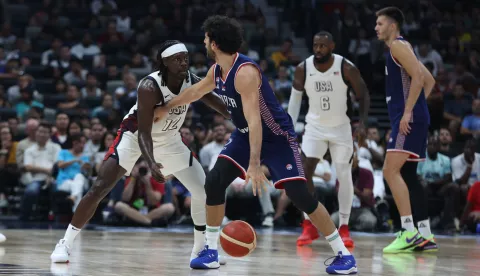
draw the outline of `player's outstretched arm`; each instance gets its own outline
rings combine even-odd
[[[260,166],[260,156],[262,144],[262,125],[260,113],[259,91],[259,87],[261,83],[259,72],[257,68],[252,65],[247,65],[241,67],[238,71],[235,80],[235,88],[241,96],[243,108],[243,112],[247,122],[249,130],[250,154],[250,165],[256,165]]]
[[[151,79],[144,79],[140,85],[137,94],[138,137],[139,145],[142,154],[152,171],[152,176],[159,181],[163,181],[161,174],[157,168],[153,152],[152,127],[154,115],[154,109],[157,103],[159,103],[163,98],[161,92]],[[160,175],[156,174],[160,173]]]
[[[391,52],[394,58],[399,61],[399,62],[407,72],[411,78],[411,83],[408,97],[405,106],[404,114],[407,113],[411,113],[424,85],[424,80],[425,76],[420,63],[416,57],[411,47],[407,42],[399,40],[395,40],[391,45]]]
[[[235,80],[235,87],[237,91],[241,96],[243,108],[243,112],[247,122],[249,130],[250,158],[249,165],[246,175],[246,184],[250,179],[252,182],[253,195],[257,195],[257,189],[260,197],[263,189],[267,191],[266,183],[269,183],[264,174],[260,165],[260,158],[263,134],[261,117],[260,112],[260,93],[259,88],[261,84],[260,72],[258,68],[253,65],[244,65],[238,71]]]
[[[200,100],[205,104],[222,115],[226,118],[229,119],[231,118],[230,113],[229,114],[227,108],[224,103],[221,99],[216,93],[212,92],[205,94]],[[193,74],[191,74],[192,80],[192,84],[195,84],[201,81],[203,79]]]
[[[295,126],[299,116],[304,89],[305,77],[305,62],[301,62],[296,68],[294,75],[294,78],[292,87],[291,94],[288,105],[288,113],[291,117],[294,125]]]
[[[190,103],[200,99],[206,94],[213,90],[215,87],[213,68],[213,65],[209,70],[206,77],[190,87],[186,88],[181,94],[170,101],[165,105],[165,109],[170,109],[174,107],[190,104]]]
[[[370,98],[369,91],[364,80],[363,79],[358,69],[354,64],[347,60],[343,64],[343,71],[345,78],[352,87],[357,98],[359,102],[360,116],[360,122],[364,127],[368,120],[368,116],[370,104]]]

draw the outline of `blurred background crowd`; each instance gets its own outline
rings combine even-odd
[[[106,152],[115,139],[117,126],[135,101],[138,80],[155,70],[155,58],[159,44],[168,39],[178,39],[186,44],[190,54],[191,72],[203,77],[213,61],[206,59],[201,24],[211,14],[222,14],[237,18],[243,24],[245,42],[241,51],[260,64],[283,107],[287,108],[295,66],[310,55],[313,35],[322,29],[331,32],[336,43],[335,53],[348,57],[359,69],[371,93],[371,108],[367,130],[355,132],[356,154],[352,171],[355,189],[350,228],[362,231],[389,231],[395,228],[398,215],[381,170],[390,131],[384,93],[384,55],[387,50],[374,31],[376,10],[382,7],[370,0],[333,1],[319,0],[166,0],[162,1],[140,0],[0,0],[0,208],[2,219],[19,218],[24,221],[47,221],[68,222],[78,201],[89,187],[76,180],[80,174],[93,181]],[[451,232],[463,231],[463,225],[474,225],[480,218],[480,161],[478,138],[480,134],[480,5],[475,1],[391,1],[387,4],[402,7],[406,19],[402,33],[412,44],[419,60],[431,71],[437,83],[428,101],[432,120],[427,160],[419,165],[418,175],[430,196],[430,213],[433,229]],[[164,184],[153,180],[145,163],[140,159],[131,175],[120,181],[99,208],[92,222],[116,225],[160,225],[191,223],[189,215],[190,193],[177,179],[170,178]],[[263,227],[298,226],[301,216],[282,191],[271,190],[259,198],[253,197],[250,186],[237,179],[228,189],[228,200],[225,220],[242,219]],[[180,132],[208,172],[235,126],[200,103],[192,103]],[[314,181],[319,199],[336,219],[338,183],[328,153],[316,168]],[[297,132],[301,135],[308,104],[305,97]],[[152,220],[145,215],[152,210],[159,216]],[[161,199],[152,197],[152,192],[161,192]],[[130,210],[137,212],[132,218]]]

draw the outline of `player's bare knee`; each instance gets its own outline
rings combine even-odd
[[[295,180],[293,181],[288,181],[284,183],[284,186],[286,194],[290,199],[297,207],[299,209],[303,212],[310,214],[314,212],[317,208],[319,203],[309,192],[307,188],[306,182],[302,180]]]
[[[114,209],[116,213],[122,214],[125,208],[125,207],[129,207],[123,202],[120,201],[118,202],[114,205]]]

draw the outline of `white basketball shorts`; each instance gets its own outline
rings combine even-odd
[[[305,128],[305,132],[302,139],[302,150],[306,157],[311,158],[323,159],[327,150],[329,148],[333,163],[350,163],[353,158],[353,142],[351,125],[349,124],[344,124],[334,127],[325,127],[307,124]]]

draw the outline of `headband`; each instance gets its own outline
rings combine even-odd
[[[175,44],[171,46],[166,49],[161,53],[161,57],[164,58],[168,57],[181,52],[188,52],[187,48],[186,47],[183,43],[178,43],[180,44]]]

